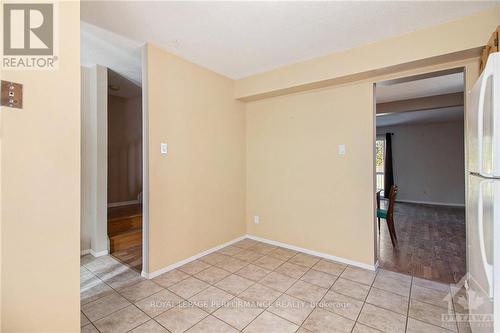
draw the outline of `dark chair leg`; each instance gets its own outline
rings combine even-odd
[[[378,231],[380,235],[380,218],[377,218],[378,222]]]
[[[388,218],[390,219],[386,219],[390,235],[393,247],[396,247],[397,243],[397,238],[395,229],[394,224],[394,222],[392,218]]]

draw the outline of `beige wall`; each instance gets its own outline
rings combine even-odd
[[[352,80],[349,76],[354,76],[357,80],[364,79],[370,76],[381,75],[384,70],[401,71],[405,67],[411,67],[416,68],[445,61],[449,61],[459,53],[468,50],[474,50],[477,55],[492,33],[500,23],[500,5],[487,11],[483,12],[454,21],[420,30],[407,34],[391,38],[306,61],[286,66],[270,71],[241,79],[235,82],[235,97],[239,99],[250,99],[271,94],[283,94],[293,91],[308,89],[315,87],[328,85],[335,81]]]
[[[2,332],[79,332],[79,261],[80,203],[80,107],[79,20],[79,2],[60,2],[59,7],[59,69],[51,71],[5,71],[1,73],[1,78],[24,84],[24,107],[21,111],[2,107],[1,153],[2,241]]]
[[[247,123],[247,230],[249,234],[325,253],[369,265],[374,265],[373,212],[373,153],[374,122],[373,105],[373,89],[371,83],[359,83],[253,102],[246,105]],[[338,156],[338,144],[346,144],[346,156]],[[260,216],[260,224],[253,224],[254,215]]]
[[[233,81],[181,59],[149,44],[147,48],[147,71],[149,136],[149,272],[153,272],[196,254],[245,234],[245,115],[242,103],[233,99]],[[160,155],[160,142],[168,143],[169,155]]]
[[[137,200],[137,196],[142,190],[142,97],[125,98],[117,96],[109,95],[108,98],[108,192],[107,203],[113,203],[124,202]]]
[[[252,102],[246,104],[247,126],[247,233],[260,237],[285,243],[368,265],[375,264],[374,203],[374,150],[375,130],[374,126],[373,83],[386,80],[453,68],[465,67],[466,90],[470,89],[477,78],[479,62],[475,59],[446,63],[371,78],[367,80]],[[346,144],[346,156],[341,158],[336,154],[340,143]],[[254,215],[260,216],[260,225],[253,224]]]
[[[462,39],[455,38],[439,45],[439,54],[448,54],[469,48],[490,35],[485,32],[492,25],[499,10],[495,10],[419,33],[406,35],[409,45],[418,46],[419,65],[392,68],[390,72],[377,71],[377,63],[369,63],[375,71],[368,71],[362,80],[303,93],[290,94],[245,104],[246,124],[238,111],[243,107],[228,96],[231,91],[241,93],[241,82],[237,80],[235,90],[231,81],[149,45],[147,59],[147,78],[149,113],[149,177],[150,193],[149,260],[149,272],[153,272],[246,233],[291,244],[368,265],[375,264],[374,216],[374,124],[372,83],[383,80],[467,65],[471,68],[466,75],[470,83],[475,81],[477,58],[444,63],[444,58],[429,65],[423,57],[435,57],[437,44],[422,42],[425,35],[446,31],[484,19]],[[274,88],[290,86],[304,79],[303,73],[314,73],[318,68],[311,64],[302,74],[294,67],[264,74],[249,86],[258,88],[258,93],[272,93]],[[369,46],[388,56],[387,65],[402,64],[413,59],[404,57],[396,61],[393,51],[394,41],[387,40]],[[351,57],[338,59],[340,67],[356,71],[365,70],[366,57]],[[337,155],[337,146],[341,143],[347,144],[347,155],[341,159]],[[169,144],[169,156],[158,154],[161,141]],[[251,222],[254,215],[260,215],[261,222],[258,226]],[[246,226],[241,226],[241,210],[247,211],[244,217]],[[309,81],[322,78],[312,75]]]
[[[464,120],[455,120],[450,122],[445,122],[389,126],[377,128],[377,134],[393,133],[392,142],[394,181],[398,188],[397,201],[404,201],[434,204],[463,206],[465,202],[464,151]]]

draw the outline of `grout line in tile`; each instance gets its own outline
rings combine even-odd
[[[99,333],[103,332],[99,330],[96,325],[92,322],[88,325],[92,325]]]
[[[447,330],[451,332],[459,332],[458,330],[458,326],[456,327],[457,329],[456,331],[452,330],[448,328],[431,323],[411,316],[408,316],[408,318],[422,322],[433,326],[436,327]],[[456,322],[455,323],[456,325]]]
[[[130,301],[125,297],[116,289],[114,288],[99,277],[97,275],[97,278],[107,285],[115,292],[120,296],[124,298],[130,304],[125,307],[111,313],[105,316],[94,321],[91,321],[92,324],[97,321],[101,319],[105,318],[129,306],[129,305],[133,305],[137,307],[134,303]],[[144,281],[144,280],[131,284],[130,286],[133,286],[139,283]],[[150,318],[151,318],[149,315],[140,309],[139,308],[140,311]],[[94,302],[104,297],[109,296],[107,295],[100,297],[92,302]],[[130,287],[128,286],[127,286],[123,288],[125,288]],[[92,303],[90,302],[89,302],[85,304],[87,304]],[[100,332],[97,328],[96,326],[96,329]]]
[[[453,313],[454,315],[455,321],[457,332],[461,332],[460,331],[457,319],[457,313],[455,303],[454,296],[453,298],[453,293],[450,287],[450,293],[451,301],[453,309]]]
[[[94,323],[115,313],[127,307],[132,304],[131,302],[126,299],[125,299],[129,304],[124,307],[114,311],[102,317],[98,318],[93,321],[91,321],[89,322]],[[124,296],[118,295],[122,297]]]
[[[346,280],[360,284],[367,286],[370,286],[370,289],[373,283],[373,280],[371,284],[366,284],[352,279],[346,278],[348,277],[338,276],[341,277]]]
[[[369,294],[370,294],[372,287],[373,289],[373,285],[375,282],[375,280],[379,273],[378,269],[375,273],[375,276],[371,283],[370,288],[368,291],[367,295],[366,295],[361,308],[357,316],[354,324],[351,330],[351,332],[353,331],[364,308]],[[359,323],[366,326],[371,327],[371,326],[361,323]]]
[[[238,297],[225,291],[213,284],[207,283],[209,282],[202,281],[203,282],[209,285],[209,286],[203,289],[191,296],[191,298],[201,293],[211,287],[213,287],[229,294],[232,296],[231,300],[237,297]],[[167,288],[166,289],[168,290],[186,302],[187,302],[198,308],[193,302],[179,295]],[[225,271],[231,274],[236,274],[226,270],[222,268],[215,265],[210,265],[216,267]],[[211,313],[209,313],[203,309],[199,308],[205,312],[210,316],[217,311],[220,307]],[[159,314],[153,318],[153,319],[169,311],[175,307],[172,308],[167,310]],[[216,318],[220,320],[231,327],[235,328],[220,318],[214,316],[212,317]],[[193,275],[183,272],[189,276],[201,281],[200,279],[197,278]],[[205,317],[199,321],[192,326],[190,328],[194,326],[203,320],[208,317]],[[256,282],[251,280],[254,283],[247,288],[244,290],[246,290],[257,283]],[[184,278],[183,280],[176,283],[170,286],[171,287],[185,280]],[[246,262],[248,264],[241,268],[247,267],[250,263]],[[163,328],[164,326],[162,325],[158,322]],[[215,282],[217,283],[221,281],[222,280]],[[229,256],[227,257],[231,257],[233,256]],[[197,274],[200,272],[196,273]],[[166,327],[165,328],[168,330]]]
[[[109,295],[109,294],[107,295],[99,296],[99,297],[91,301],[89,301],[85,303],[82,304],[81,302],[80,306],[81,307],[88,304],[98,300]]]
[[[283,292],[282,292],[271,287],[270,288],[279,292],[280,293],[277,299],[284,295],[288,295],[287,292],[299,281],[316,286],[315,284],[311,284],[306,281],[301,280],[303,277],[305,275],[313,269],[314,265],[310,267],[308,266],[300,265],[308,268],[304,273],[297,278],[288,276],[288,275],[277,272],[275,270],[283,265],[288,262],[294,257],[302,252],[297,252],[295,255],[285,260],[278,266],[274,269],[269,271],[269,272],[257,281],[251,280],[252,284],[241,292],[236,296],[231,294],[232,297],[231,300],[240,295],[248,289],[252,287],[256,284],[261,284],[260,282],[266,277],[273,272],[278,273],[286,276],[295,280],[293,284]],[[225,271],[231,275],[233,274],[244,278],[246,277],[236,273],[242,269],[253,263],[248,261],[239,259],[247,264],[234,272],[231,272],[221,267],[207,263],[209,266],[199,272],[195,273],[197,274],[203,271],[212,267],[216,267]],[[335,276],[335,280],[329,288],[323,288],[327,290],[322,297],[319,302],[323,300],[327,293],[333,290],[332,288],[345,271],[351,265],[344,265],[344,267],[338,276],[334,275],[324,272],[322,272],[331,276]],[[363,304],[357,317],[354,321],[355,323],[351,331],[354,329],[355,325],[358,321],[360,315],[366,303],[366,300],[372,288],[381,289],[373,286],[374,282],[380,271],[378,269],[374,278],[371,283],[370,288],[366,296],[364,297]],[[148,296],[135,301],[137,302],[143,299],[154,295],[164,290],[168,290],[174,294],[178,296],[184,301],[195,306],[192,302],[185,298],[178,295],[169,289],[169,287],[164,287],[155,282],[156,281],[150,280],[163,289],[158,292]],[[84,265],[80,265],[85,268],[84,269],[88,270],[91,274],[95,276],[101,281],[108,286],[115,292],[119,294],[120,296],[124,297],[119,291],[104,281],[98,276],[91,271],[87,269]],[[410,293],[408,297],[408,304],[406,316],[406,326],[408,322],[410,301],[411,301],[411,289],[413,285],[413,278],[410,274],[411,280]],[[219,309],[220,307],[211,313],[207,312],[207,316],[206,316],[189,328],[194,326],[209,316],[211,316],[220,320],[226,324],[232,327],[230,324],[221,319],[217,317],[213,316],[213,313]],[[268,306],[264,308],[262,312],[245,326],[242,330],[243,330],[259,317],[273,305],[275,301]],[[194,294],[193,297],[203,292],[211,286],[219,290],[225,291],[212,284],[204,281],[202,281],[208,285],[207,287]],[[306,322],[310,315],[318,308],[316,303],[315,306],[309,314],[301,323],[298,327],[303,327],[302,325]],[[186,279],[192,277],[200,281],[197,277],[192,274],[187,273]],[[277,316],[282,319],[295,325],[298,325],[295,323],[293,323],[289,320],[280,316],[275,314]],[[158,316],[152,317],[146,314],[147,317],[152,319],[160,325],[162,325],[154,319]],[[126,288],[131,287],[143,281],[137,281],[137,282],[125,287]],[[131,302],[127,299],[130,304],[134,306],[144,313],[141,309],[138,308],[135,304]],[[252,249],[256,244],[248,248],[242,249],[247,251]],[[176,283],[170,286],[171,287],[185,280],[184,278]],[[122,308],[104,317],[104,318],[115,313],[116,312],[122,310]],[[261,256],[267,256],[273,251],[271,251]],[[233,258],[233,255],[222,254],[232,258]],[[91,302],[93,302],[103,297],[108,296],[106,295],[96,299]],[[348,278],[347,280],[359,283],[358,281],[354,281]],[[95,325],[89,320],[91,324],[95,327]],[[352,320],[352,319],[339,315],[340,316]],[[280,247],[278,247],[272,250],[274,251]],[[283,259],[276,258],[275,259],[281,260]],[[392,293],[390,290],[386,292]],[[321,257],[318,262],[322,260]],[[395,313],[397,313],[393,311],[387,310]],[[162,314],[170,310],[163,312]],[[220,280],[216,282],[217,284]],[[91,303],[89,302],[84,304]],[[321,288],[321,286],[317,286]],[[423,302],[427,304],[429,303]],[[102,319],[102,318],[98,319],[98,320]],[[433,325],[439,327],[439,326]]]
[[[126,299],[126,301],[132,305],[137,306],[121,294],[118,290],[114,288],[92,272],[82,265],[80,265],[90,272],[95,276],[102,282],[108,286],[115,292],[120,296]],[[177,294],[171,290],[167,288],[160,286],[160,287],[164,289],[159,291],[158,292],[146,297],[145,298],[149,297],[158,293],[164,290],[167,290],[175,295],[179,297],[186,302],[187,302],[194,305],[192,306],[197,306],[192,303],[192,302]],[[170,286],[171,287],[183,281],[189,277],[192,277],[200,281],[201,281],[201,280],[197,278],[193,275],[182,271],[184,273],[188,275],[189,276],[185,278]],[[209,286],[201,290],[197,293],[192,296],[190,297],[192,297],[204,291],[210,287],[211,286],[212,286],[220,290],[222,289],[220,289],[215,286],[204,281],[201,282],[203,282],[208,284]],[[207,269],[213,266],[217,267],[231,274],[235,274],[220,267],[206,263],[210,266],[205,269]],[[172,309],[172,308],[161,313],[154,317],[149,316],[146,312],[145,315],[154,320],[154,318],[155,318],[164,313]],[[95,321],[105,318],[125,308],[125,307],[96,320]],[[143,281],[139,281],[128,286],[124,287],[125,288],[132,286],[144,281],[143,279]],[[95,300],[91,301],[93,302],[104,297],[108,296],[109,295],[104,295]],[[250,264],[249,262],[245,261],[243,261],[247,264],[240,269],[242,269]],[[250,285],[247,289],[254,285],[256,281],[251,281],[254,282],[251,286]],[[91,324],[95,323],[89,320]],[[139,310],[144,313],[140,308]],[[85,304],[92,303],[90,302],[89,302]],[[202,320],[206,318],[205,316]],[[159,324],[163,327],[160,323],[157,324]],[[231,257],[233,256],[229,256],[227,257]],[[196,274],[199,273],[198,271]],[[129,305],[125,306],[128,307]]]
[[[408,297],[408,303],[406,316],[405,331],[406,332],[408,328],[409,309],[410,308],[411,296],[413,285],[413,277],[411,277],[410,282],[410,289]]]
[[[419,302],[422,303],[436,307],[438,307],[442,309],[448,309],[448,307],[445,308],[445,307],[437,305],[433,303],[415,298],[410,298],[410,300],[414,300]]]
[[[284,295],[285,295],[293,297],[295,296],[287,295],[287,291],[291,288],[299,281],[301,281],[307,283],[306,281],[303,281],[299,279],[301,278],[295,279],[295,282],[288,288],[283,292],[275,289],[271,287],[265,286],[281,293],[277,298],[256,317],[244,327],[241,331],[242,331],[247,327],[253,323],[253,321],[254,321],[270,308],[276,301],[278,299]],[[315,305],[313,309],[309,314],[302,322],[299,326],[299,328],[300,328],[317,306]],[[297,252],[296,254],[288,259],[282,263],[282,265],[287,262],[288,262],[293,258],[294,256],[302,252]],[[275,315],[295,325],[297,325],[289,320],[273,313]],[[276,272],[276,269],[280,267],[281,265],[272,270],[268,275],[274,272],[278,274],[282,273]],[[312,268],[313,267],[303,266],[308,268],[308,269],[301,277],[311,270]],[[327,291],[320,300],[321,301],[328,292],[329,290],[328,288]],[[290,277],[284,274],[283,274],[281,274],[285,276]],[[265,275],[260,281],[265,278]],[[292,265],[293,263],[290,262]]]
[[[90,323],[91,323],[90,319],[85,315],[81,309],[80,307],[80,312],[89,322]],[[85,324],[84,326],[86,326]]]
[[[341,273],[337,276],[335,280],[332,284],[327,290],[327,291],[319,301],[318,303],[322,301],[327,294],[331,291],[333,291],[332,289],[334,285],[342,274],[343,274],[348,265],[345,265]],[[313,312],[317,309],[317,305],[315,305],[315,307],[313,309],[303,321],[299,327],[303,327],[303,325],[308,319]],[[312,268],[312,267],[306,272],[306,273],[313,269]],[[354,323],[353,327],[353,329],[355,325]],[[329,273],[324,272],[327,274]],[[313,266],[314,268],[314,265]]]
[[[149,319],[132,328],[125,332],[129,332],[140,326],[144,324],[150,320],[152,320],[152,318],[139,308],[133,303],[132,302],[132,306],[136,307],[137,309],[146,315]]]
[[[457,331],[452,330],[441,326],[435,325],[435,324],[424,321],[423,320],[412,317],[408,317],[410,318],[417,321],[424,323],[428,325],[430,325],[437,328],[446,330],[446,331],[458,333],[459,331],[457,326]]]

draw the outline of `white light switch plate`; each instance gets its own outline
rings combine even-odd
[[[340,144],[338,147],[338,153],[341,157],[342,156],[346,154],[346,148],[345,144]]]
[[[161,143],[160,148],[161,154],[167,154],[168,152],[168,144],[166,143]]]

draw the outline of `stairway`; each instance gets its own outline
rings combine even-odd
[[[110,252],[113,253],[113,252],[127,250],[134,247],[141,246],[142,242],[142,213],[131,215],[121,216],[108,219],[108,235],[110,242]]]

